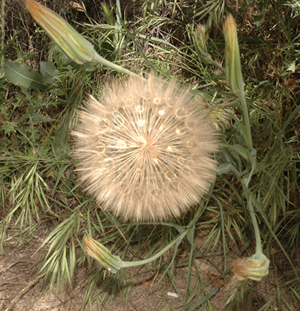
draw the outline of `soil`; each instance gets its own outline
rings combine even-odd
[[[45,284],[41,284],[42,276],[36,273],[37,260],[44,250],[39,248],[43,240],[40,234],[33,242],[19,247],[13,245],[12,240],[8,236],[5,254],[0,255],[0,310],[7,311],[61,311],[90,310],[87,306],[81,310],[81,304],[83,300],[85,289],[82,284],[91,272],[85,267],[78,269],[72,289],[68,288],[61,293],[56,293],[55,288],[51,293]],[[133,278],[133,284],[131,292],[128,296],[126,302],[119,292],[113,297],[108,299],[103,310],[108,311],[128,311],[181,310],[185,295],[188,270],[187,265],[175,269],[171,269],[179,297],[174,297],[176,292],[172,284],[164,281],[157,283],[161,276],[150,273],[145,273]],[[207,294],[219,285],[221,287],[210,300],[212,311],[223,310],[232,290],[238,281],[233,277],[224,282],[219,271],[214,266],[214,262],[222,263],[223,259],[218,254],[210,258],[196,258],[196,266],[204,281]],[[271,267],[270,275],[261,281],[253,283],[251,311],[259,310],[262,305],[274,298],[268,310],[283,310],[278,306],[275,300],[277,288],[274,272]],[[197,272],[194,267],[191,274],[191,290],[196,296],[192,299],[196,302],[201,299],[199,282],[194,282],[194,276]],[[135,273],[137,269],[127,269],[125,274],[129,277]],[[237,255],[233,252],[227,257],[228,263],[232,261]],[[288,300],[288,294],[283,287],[280,294]],[[195,238],[196,245],[200,245],[203,241],[200,236]],[[95,302],[91,308],[96,311],[101,309]],[[199,306],[193,310],[206,310]],[[44,239],[48,230],[44,230]],[[111,275],[107,277],[115,277]]]

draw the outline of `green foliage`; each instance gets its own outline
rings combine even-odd
[[[225,310],[251,310],[255,302],[259,310],[270,310],[275,303],[281,309],[292,310],[292,305],[300,300],[299,271],[296,265],[299,255],[300,232],[299,165],[299,74],[299,1],[251,2],[237,3],[229,8],[226,1],[151,1],[142,1],[142,7],[137,0],[125,13],[118,0],[114,8],[102,3],[103,12],[94,21],[87,15],[75,15],[81,30],[100,55],[139,74],[154,71],[166,79],[173,77],[185,84],[191,85],[193,92],[206,100],[212,116],[221,133],[221,149],[216,156],[220,163],[219,172],[212,192],[195,208],[172,224],[145,224],[125,223],[100,209],[88,195],[81,193],[80,183],[74,170],[76,164],[72,157],[72,141],[70,134],[77,121],[76,110],[82,108],[86,93],[99,94],[117,73],[95,63],[90,63],[79,66],[70,60],[52,42],[44,46],[45,34],[30,21],[28,30],[21,27],[29,17],[22,11],[23,24],[15,21],[16,33],[8,37],[9,29],[1,33],[5,44],[1,40],[0,103],[0,205],[2,218],[0,222],[0,238],[1,252],[5,251],[9,227],[14,229],[9,235],[11,241],[20,246],[33,237],[38,227],[47,222],[52,228],[42,246],[47,250],[38,261],[39,273],[45,273],[44,281],[52,288],[59,290],[72,284],[72,277],[81,266],[88,266],[90,273],[84,284],[86,289],[81,309],[92,308],[93,302],[101,309],[109,297],[119,292],[125,300],[130,294],[134,277],[147,272],[160,273],[163,281],[176,285],[172,269],[188,266],[189,281],[186,286],[186,294],[179,308],[185,310],[212,309],[210,302],[223,287],[218,285],[212,286],[199,269],[196,259],[209,261],[219,272],[219,282],[230,280],[231,261],[227,258],[234,248],[236,258],[253,254],[254,236],[249,215],[244,185],[252,175],[249,187],[257,214],[263,247],[272,258],[278,296],[272,296],[268,302],[261,302],[257,295],[252,281],[243,281],[233,286],[228,296]],[[83,236],[89,235],[98,240],[124,260],[138,260],[148,258],[157,253],[178,235],[178,228],[187,226],[200,209],[201,214],[193,230],[204,237],[199,246],[191,232],[183,241],[184,254],[175,255],[171,252],[153,262],[152,267],[137,269],[130,278],[123,269],[114,276],[108,276],[104,270],[95,268],[93,261],[84,251]],[[251,172],[250,155],[246,148],[244,122],[237,98],[226,85],[224,71],[224,39],[220,25],[223,16],[231,12],[236,16],[247,107],[249,111],[253,145],[256,150],[257,167]],[[206,24],[206,46],[210,59],[204,60],[196,45],[195,30],[198,23]],[[289,289],[288,297],[280,294],[286,285]],[[29,47],[22,41],[30,33]],[[223,255],[219,262],[214,258],[215,253]],[[100,12],[100,3],[95,11]],[[6,5],[7,20],[9,11]]]
[[[8,80],[16,85],[26,88],[44,90],[46,90],[48,86],[47,85],[46,81],[43,76],[38,73],[34,71],[29,67],[19,63],[10,62],[6,62],[5,65],[5,73]]]

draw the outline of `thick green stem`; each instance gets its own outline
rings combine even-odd
[[[122,73],[127,74],[140,79],[144,79],[142,77],[123,67],[109,61],[105,59],[95,52],[95,53],[92,58],[92,61],[94,61],[107,67],[118,71]]]
[[[252,139],[250,121],[248,109],[247,105],[244,91],[243,91],[238,94],[237,95],[240,101],[242,109],[246,132],[245,142],[248,149],[251,153],[251,160],[252,168],[245,186],[246,193],[248,193],[249,185],[251,179],[256,167],[256,152],[253,150]],[[256,254],[258,254],[262,253],[261,237],[255,213],[253,207],[251,199],[251,197],[247,194],[248,209],[250,213],[251,218],[254,229],[255,238],[256,242]]]
[[[156,254],[150,258],[144,260],[131,262],[126,262],[122,261],[122,268],[142,265],[151,262],[159,257],[174,245],[179,244],[182,240],[189,232],[189,231],[193,229],[199,218],[202,214],[203,213],[203,209],[199,208],[196,213],[195,215],[185,230],[181,227],[183,231],[182,231],[180,235],[163,249]]]
[[[262,253],[262,250],[260,233],[256,217],[253,207],[252,202],[252,200],[248,193],[247,196],[249,197],[247,198],[248,204],[248,209],[250,213],[252,222],[254,229],[256,244],[256,254],[261,253]],[[248,180],[246,184],[247,192],[248,192],[249,183],[255,170],[256,166],[256,150],[254,153],[252,150],[251,157],[252,168],[248,178]]]
[[[258,254],[262,253],[262,251],[261,238],[259,229],[255,213],[253,209],[251,198],[248,198],[248,209],[250,213],[251,218],[254,229],[255,238],[256,242],[256,254]]]
[[[185,235],[187,235],[190,229],[191,228],[187,229],[183,232],[175,239],[163,249],[153,256],[149,258],[144,260],[128,262],[129,261],[122,261],[122,265],[121,263],[122,268],[126,268],[136,266],[143,265],[151,262],[158,258],[162,255],[174,245],[181,242]]]
[[[143,265],[153,261],[154,260],[158,258],[168,250],[175,244],[179,244],[186,235],[193,229],[199,218],[202,214],[203,213],[203,209],[199,208],[196,213],[195,215],[185,230],[181,227],[183,231],[182,231],[180,235],[163,249],[153,256],[147,259],[139,261],[129,262],[122,261],[122,268]]]
[[[252,141],[251,128],[249,114],[247,105],[244,91],[243,91],[238,94],[236,94],[238,97],[241,104],[242,109],[243,113],[244,123],[245,121],[246,135],[245,140],[248,150],[251,152],[253,148]]]
[[[244,92],[239,93],[241,94],[237,94],[239,98],[242,107],[244,120],[245,123],[246,133],[245,141],[249,151],[251,152],[251,165],[252,163],[251,171],[249,175],[248,179],[245,185],[247,195],[248,209],[250,213],[251,218],[254,229],[255,238],[256,242],[256,254],[262,253],[261,237],[255,213],[253,207],[252,203],[251,198],[248,194],[249,184],[256,167],[256,152],[253,148],[249,114]]]

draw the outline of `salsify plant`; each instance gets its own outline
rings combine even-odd
[[[226,47],[226,77],[227,83],[235,95],[239,98],[243,113],[245,123],[242,127],[242,132],[244,137],[246,148],[239,146],[235,149],[244,156],[246,156],[251,164],[251,173],[242,180],[248,207],[254,229],[256,244],[256,251],[254,255],[247,258],[235,260],[233,264],[233,271],[240,281],[246,278],[258,281],[268,274],[269,268],[269,259],[263,254],[262,249],[261,238],[255,213],[253,207],[254,203],[259,208],[259,204],[249,189],[249,184],[252,176],[256,168],[256,150],[253,148],[249,118],[248,109],[246,102],[244,91],[244,84],[242,75],[236,25],[232,15],[229,15],[225,21],[224,26],[224,31]],[[116,271],[116,266],[120,268],[138,264],[143,264],[144,261],[133,263],[126,263],[118,259],[119,264],[114,266],[113,262],[117,259],[104,247],[99,245],[89,236],[85,241],[88,252],[92,257],[96,259],[111,271]],[[192,226],[188,226],[188,229],[182,231],[177,241],[181,240],[183,236],[187,235]],[[111,96],[109,102],[108,106],[113,106],[115,111],[116,104],[114,100],[114,96]],[[144,117],[137,118],[135,122],[141,122],[144,126],[144,121],[149,114],[148,112]],[[82,148],[80,151],[83,160],[85,154]],[[86,136],[82,135],[82,141],[86,140]],[[201,125],[196,125],[195,128],[199,129]],[[164,152],[168,147],[164,144]],[[201,130],[197,135],[199,138],[199,134],[204,132]],[[134,92],[134,87],[129,90]],[[106,127],[110,126],[107,121]],[[125,145],[123,139],[121,144]],[[156,110],[154,105],[152,105],[154,110]],[[144,145],[148,145],[145,140]],[[83,133],[77,133],[78,136]],[[103,143],[100,148],[103,149]],[[124,119],[123,118],[122,126],[124,123]],[[141,102],[144,103],[144,98]],[[211,148],[210,152],[214,151]],[[110,266],[107,265],[110,261]],[[146,261],[149,262],[151,258]]]
[[[151,75],[146,81],[129,71],[104,59],[96,53],[92,45],[55,13],[38,4],[33,0],[26,0],[28,9],[36,20],[69,57],[80,64],[91,61],[95,61],[121,72],[135,76],[123,84],[115,82],[98,102],[93,96],[88,99],[86,110],[79,113],[81,123],[75,132],[78,147],[75,153],[80,162],[79,169],[88,191],[94,194],[103,207],[111,209],[115,215],[122,215],[125,219],[146,220],[162,220],[173,216],[178,217],[192,205],[197,203],[213,182],[217,167],[211,155],[217,150],[217,136],[206,111],[201,106],[201,102],[188,90],[181,88],[174,82],[166,83]],[[256,167],[256,151],[253,147],[247,104],[246,104],[235,21],[231,15],[225,20],[224,29],[226,48],[226,76],[227,84],[240,101],[244,120],[239,123],[246,146],[235,146],[235,150],[248,160],[251,166],[251,172],[242,178],[245,196],[253,225],[256,242],[256,251],[254,255],[246,259],[234,261],[233,270],[239,279],[247,278],[257,280],[268,274],[269,261],[262,251],[261,239],[253,205],[259,209],[260,205],[249,189],[249,184]],[[196,222],[201,214],[200,209],[188,226],[184,228],[174,224],[179,233],[178,237],[161,251],[151,258],[137,262],[124,262],[118,257],[111,254],[109,250],[89,236],[84,239],[88,254],[99,261],[102,266],[115,273],[122,268],[143,264],[155,259],[174,245],[178,246],[184,236],[188,237],[191,246]],[[201,55],[209,62],[215,65],[200,39],[196,40]],[[197,31],[203,32],[203,28]]]
[[[76,138],[76,149],[75,154],[79,161],[79,169],[82,180],[86,183],[88,191],[95,195],[102,208],[109,208],[116,215],[120,215],[125,219],[140,221],[159,221],[179,216],[194,204],[199,203],[201,196],[208,191],[215,178],[217,165],[213,158],[213,153],[218,150],[217,141],[217,132],[211,123],[210,119],[202,101],[188,90],[173,82],[166,83],[151,75],[147,81],[139,80],[132,78],[123,84],[115,83],[112,87],[108,87],[105,94],[98,101],[93,97],[89,97],[85,110],[79,113],[80,124],[74,134]]]
[[[256,251],[254,255],[243,260],[237,259],[233,264],[233,271],[236,275],[238,279],[243,279],[248,278],[258,281],[268,274],[269,270],[269,259],[263,254],[262,249],[261,238],[257,220],[253,207],[254,203],[259,209],[259,204],[252,193],[250,192],[249,185],[253,174],[256,168],[256,150],[253,148],[248,107],[246,101],[244,90],[244,83],[242,75],[240,56],[237,34],[236,22],[231,14],[226,19],[224,24],[225,48],[225,52],[226,80],[233,93],[238,97],[243,112],[244,124],[241,125],[241,129],[244,137],[245,144],[247,149],[245,149],[241,146],[239,146],[240,152],[246,155],[251,165],[251,170],[249,175],[245,177],[242,181],[247,202],[247,206],[250,213],[255,235],[256,247]]]

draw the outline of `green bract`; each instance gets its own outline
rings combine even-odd
[[[259,281],[265,276],[268,275],[269,269],[269,265],[270,261],[264,254],[260,253],[257,253],[252,256],[244,259],[238,259],[233,262],[233,271],[239,280],[241,280],[247,278],[252,280]]]
[[[26,0],[26,6],[28,10],[31,14],[34,19],[47,33],[56,44],[74,61],[79,64],[92,61],[96,52],[95,51],[93,45],[89,42],[62,18],[58,14],[33,0]]]
[[[119,256],[112,255],[110,251],[104,246],[95,240],[88,236],[84,240],[87,252],[90,256],[98,261],[102,266],[110,271],[110,272],[115,273],[122,268],[122,261]]]
[[[223,27],[225,39],[225,61],[226,77],[227,83],[230,87],[233,93],[237,95],[244,92],[244,83],[242,75],[239,48],[237,36],[237,30],[235,21],[232,15],[229,15],[226,19]]]
[[[82,64],[93,61],[108,67],[130,75],[137,76],[136,74],[120,66],[109,61],[102,57],[95,51],[94,46],[81,35],[70,25],[62,18],[58,14],[33,0],[25,0],[26,7],[34,19],[47,33],[56,44],[74,61],[79,64]]]

